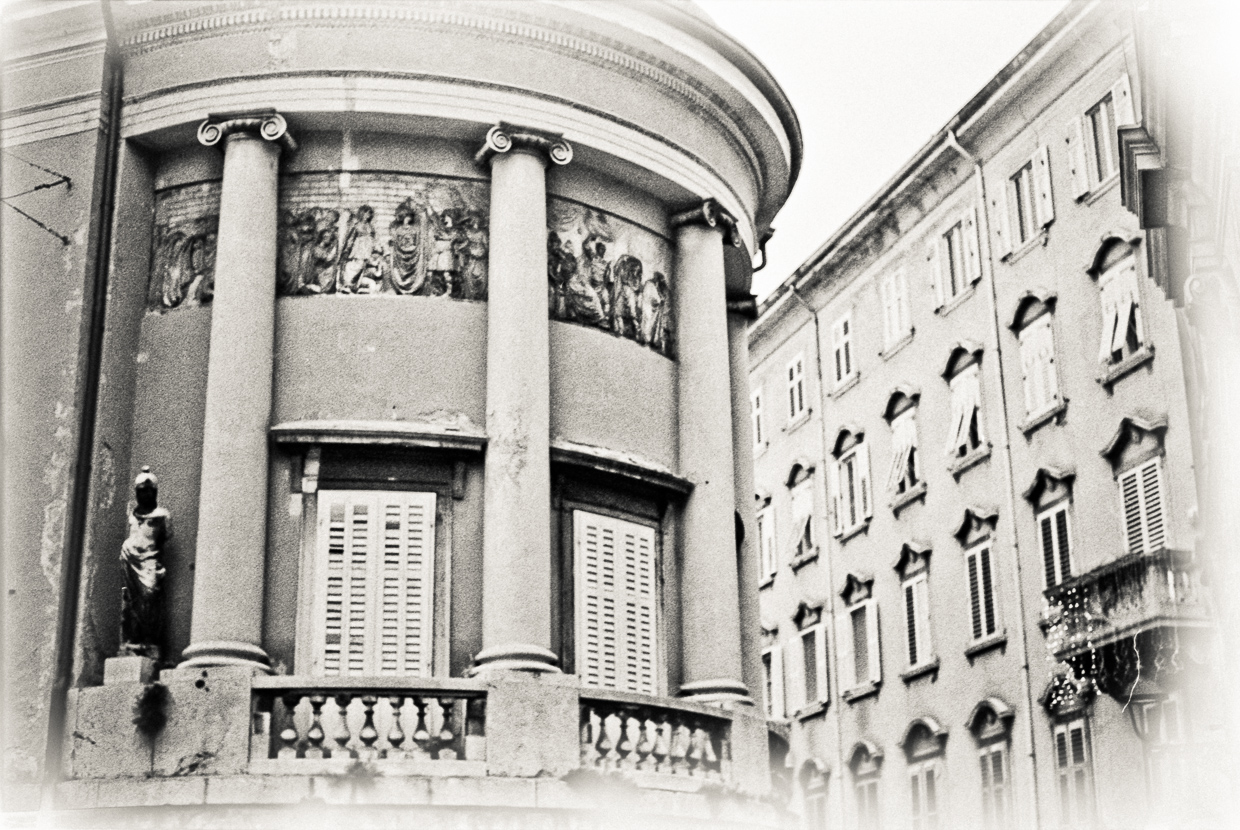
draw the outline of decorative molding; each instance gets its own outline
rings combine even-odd
[[[573,147],[559,134],[501,122],[489,128],[482,146],[475,154],[475,164],[486,166],[495,156],[506,154],[515,150],[523,150],[533,152],[545,161],[555,165],[562,166],[569,164],[573,157]]]
[[[1159,452],[1162,448],[1163,436],[1168,426],[1166,415],[1159,415],[1148,420],[1133,416],[1125,416],[1110,439],[1099,454],[1114,466],[1124,449],[1134,440],[1143,441],[1146,435],[1154,436]]]
[[[900,673],[900,678],[906,685],[922,677],[929,675],[934,675],[936,680],[940,664],[940,659],[936,656],[927,661],[916,665]]]
[[[854,370],[853,372],[830,390],[828,394],[832,399],[836,399],[857,385],[860,379],[860,374],[859,370]]]
[[[984,653],[997,649],[1001,651],[1005,651],[1007,642],[1007,637],[1005,629],[994,634],[975,642],[968,646],[963,652],[971,665],[977,657]]]
[[[927,485],[925,480],[923,479],[905,492],[894,496],[889,508],[897,518],[901,511],[917,500],[924,500],[927,493]]]
[[[872,597],[872,590],[874,578],[871,574],[850,572],[846,575],[845,582],[840,594],[846,605],[852,605]]]
[[[90,93],[32,106],[7,110],[0,119],[0,144],[7,149],[35,142],[91,131],[99,127],[101,115],[101,92],[95,91]]]
[[[841,697],[847,702],[851,704],[872,696],[876,696],[881,688],[881,681],[869,681],[844,691],[841,693]]]
[[[1042,289],[1027,289],[1021,294],[1014,307],[1008,327],[1014,331],[1019,331],[1034,320],[1023,322],[1024,313],[1030,304],[1040,303],[1046,307],[1046,313],[1053,313],[1057,298],[1056,292]]]
[[[742,247],[742,240],[738,231],[736,218],[719,204],[715,198],[706,198],[699,206],[676,213],[669,217],[669,225],[673,228],[696,225],[714,228],[722,227],[727,243],[737,248]]]
[[[956,480],[966,471],[990,457],[992,448],[991,442],[985,442],[965,456],[951,460],[948,466],[950,472]]]
[[[1127,375],[1144,365],[1152,363],[1155,352],[1154,344],[1146,343],[1129,355],[1117,363],[1105,367],[1102,373],[1095,380],[1106,389],[1109,394],[1113,392],[1113,384],[1123,377]]]
[[[991,507],[983,507],[975,505],[970,505],[965,507],[960,521],[951,534],[963,543],[969,535],[992,534],[998,520],[998,511]]]
[[[930,546],[914,541],[907,541],[902,546],[895,562],[892,567],[900,576],[902,580],[928,569],[932,549]]]
[[[937,752],[942,752],[948,735],[948,730],[939,723],[935,718],[928,716],[920,716],[910,721],[897,744],[908,753],[914,752],[916,748],[914,744],[918,732],[925,732],[937,745]]]
[[[1027,439],[1039,428],[1053,421],[1062,424],[1065,418],[1068,402],[1067,398],[1060,398],[1055,405],[1023,421],[1018,427]]]
[[[983,351],[982,345],[972,340],[961,340],[956,342],[949,352],[948,356],[941,374],[944,379],[949,381],[953,376],[974,363],[980,363]],[[972,363],[957,366],[959,359],[966,356],[973,358]]]
[[[298,144],[288,132],[287,123],[283,116],[273,110],[263,110],[249,113],[236,113],[210,114],[198,127],[197,138],[202,145],[210,147],[217,145],[233,134],[252,133],[269,142],[277,142],[287,152],[295,152]]]
[[[271,427],[269,431],[272,440],[278,445],[308,445],[353,444],[425,448],[481,454],[488,440],[482,431],[468,424],[436,424],[423,422],[336,420],[306,420],[280,423]]]
[[[1070,468],[1065,469],[1052,466],[1042,466],[1036,471],[1030,484],[1021,494],[1023,498],[1032,503],[1039,502],[1044,491],[1049,487],[1060,488],[1058,487],[1070,488],[1076,474],[1074,469]]]
[[[688,495],[694,488],[693,482],[676,474],[664,466],[630,454],[556,438],[550,441],[550,456],[553,463],[593,470],[619,476],[661,491],[679,496]]]
[[[977,703],[964,723],[964,725],[978,740],[992,736],[989,733],[995,724],[1003,735],[1007,734],[1016,715],[1015,711],[1002,700],[996,697],[987,697]]]

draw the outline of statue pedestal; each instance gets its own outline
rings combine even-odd
[[[105,659],[104,668],[104,685],[110,685],[128,683],[139,683],[146,684],[151,682],[155,673],[156,661],[148,657],[135,655],[115,657]]]

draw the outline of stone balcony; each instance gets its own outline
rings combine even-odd
[[[1153,553],[1120,558],[1045,591],[1047,604],[1041,624],[1049,652],[1057,660],[1070,664],[1078,677],[1093,679],[1101,690],[1113,695],[1126,695],[1142,665],[1148,674],[1175,662],[1158,659],[1164,650],[1177,648],[1180,638],[1211,626],[1210,599],[1191,551],[1164,549]]]
[[[779,827],[788,817],[770,794],[765,720],[749,708],[725,709],[666,698],[579,687],[577,677],[508,675],[488,679],[338,678],[253,675],[239,668],[164,671],[160,684],[124,682],[72,691],[64,780],[57,789],[57,811],[64,826],[125,826],[137,809],[151,827],[176,823],[177,812],[212,806],[220,821],[248,824],[256,812],[275,817],[273,826],[304,826],[305,816],[346,809],[350,827],[384,823],[393,809],[428,826],[472,826],[487,811],[541,815],[552,828],[587,813],[611,814],[620,809],[654,823],[670,821],[677,826]]]

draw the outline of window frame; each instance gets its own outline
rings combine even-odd
[[[918,404],[914,403],[890,419],[890,426],[892,434],[892,458],[886,487],[893,497],[905,495],[924,482],[921,465],[917,427]],[[897,479],[896,437],[905,430],[912,434],[907,457],[899,466],[899,478]]]
[[[775,511],[771,505],[760,509],[756,512],[757,535],[759,551],[760,582],[764,583],[768,580],[773,579],[778,570],[778,560],[776,548],[775,519]]]
[[[763,668],[763,695],[764,711],[770,720],[784,720],[786,716],[786,694],[781,643],[776,640],[762,650],[761,657]]]
[[[1066,137],[1074,200],[1082,200],[1091,195],[1103,192],[1119,177],[1121,167],[1118,128],[1136,123],[1134,106],[1128,74],[1122,73],[1109,90],[1069,123]],[[1103,118],[1096,118],[1094,114],[1102,114]]]
[[[1117,473],[1116,479],[1120,502],[1120,519],[1126,555],[1150,554],[1166,548],[1168,541],[1168,526],[1167,493],[1161,455],[1156,455]],[[1134,549],[1133,540],[1134,530],[1129,501],[1129,492],[1124,484],[1127,479],[1135,480],[1137,501],[1134,506],[1139,514],[1137,531],[1141,537],[1141,549]],[[1157,499],[1157,526],[1152,531],[1146,473],[1150,469],[1154,469],[1154,480]]]
[[[1033,175],[1033,159],[1026,161],[1012,174],[1008,178],[1007,187],[1012,213],[1009,221],[1015,230],[1013,241],[1018,248],[1035,239],[1037,232],[1037,218],[1035,206]]]
[[[1055,768],[1061,824],[1068,827],[1088,826],[1093,823],[1096,807],[1094,785],[1093,754],[1089,718],[1084,715],[1054,723],[1052,729],[1052,756],[1055,761]],[[1074,760],[1071,737],[1072,730],[1079,725],[1082,738],[1082,760],[1078,762]],[[1064,736],[1064,745],[1061,753],[1060,736]]]
[[[953,461],[966,457],[986,446],[986,436],[983,424],[980,364],[974,361],[953,374],[948,382],[951,395],[952,412],[956,411],[956,398],[965,394],[963,390],[966,385],[976,386],[977,392],[971,415],[965,428],[950,434],[947,454]],[[965,442],[956,441],[962,434],[967,438]]]
[[[1055,218],[1053,190],[1048,145],[1039,145],[1031,155],[1022,158],[1010,174],[1004,177],[991,202],[997,221],[991,231],[998,239],[993,252],[999,259],[1011,262],[1044,238],[1048,228]]]
[[[1043,577],[1045,590],[1050,590],[1071,578],[1074,572],[1073,557],[1072,526],[1070,511],[1070,500],[1066,498],[1038,511],[1035,515],[1035,520],[1040,550],[1043,558]],[[1049,537],[1050,550],[1047,549],[1047,536],[1045,522],[1050,522],[1051,530]],[[1062,529],[1057,519],[1062,516]],[[1067,550],[1063,550],[1065,539]]]
[[[1115,366],[1141,353],[1142,349],[1150,347],[1141,311],[1143,306],[1141,286],[1135,254],[1131,251],[1098,274],[1099,307],[1103,316],[1102,325],[1103,338],[1100,342],[1098,361],[1104,366]],[[1122,327],[1124,339],[1120,349],[1113,348],[1121,327],[1119,316],[1121,305],[1125,301],[1129,302],[1128,319]]]
[[[753,446],[753,450],[756,455],[767,446],[763,407],[763,394],[761,388],[751,391],[750,401],[751,407],[750,411]]]
[[[877,687],[882,681],[882,654],[877,601],[871,596],[847,605],[838,615],[836,645],[836,662],[841,671],[840,682],[842,691],[853,692],[870,686]],[[860,611],[865,613],[865,624],[864,639],[866,644],[865,661],[865,677],[858,677],[858,652],[856,647],[861,636],[858,632],[857,615]]]
[[[835,535],[844,536],[866,525],[873,515],[873,491],[870,470],[868,446],[862,434],[849,449],[840,452],[833,464],[833,487]],[[853,472],[852,482],[846,489],[845,482],[849,471]],[[851,521],[845,522],[846,513],[851,517]]]
[[[879,284],[880,302],[883,311],[884,351],[889,351],[912,334],[911,311],[908,295],[907,273],[901,268],[884,276]]]
[[[965,575],[969,600],[970,643],[976,644],[997,636],[1001,630],[998,623],[1000,616],[996,592],[994,588],[995,574],[992,539],[987,537],[965,549]]]
[[[1042,415],[1054,409],[1062,403],[1058,375],[1058,363],[1056,359],[1053,323],[1053,313],[1048,309],[1021,327],[1018,333],[1026,414],[1026,422],[1030,422]],[[1036,390],[1041,392],[1041,400],[1037,400]]]
[[[802,672],[802,686],[801,690],[802,709],[809,709],[830,701],[829,684],[829,674],[827,661],[826,622],[821,616],[818,621],[799,630],[798,637],[800,648]],[[810,678],[805,659],[808,647],[805,642],[809,638],[813,639],[813,651],[815,659],[814,670],[814,695],[810,695]]]
[[[941,754],[913,761],[908,764],[907,773],[910,797],[910,818],[912,830],[936,830],[939,826],[942,803],[940,785],[943,775],[943,764]],[[928,813],[924,808],[928,801],[925,794],[933,792],[934,810]],[[927,788],[926,781],[932,782],[933,786]]]
[[[838,317],[832,326],[832,347],[834,387],[838,388],[849,382],[859,371],[857,364],[853,338],[854,334],[852,310]]]
[[[1005,738],[981,744],[977,749],[982,779],[981,787],[983,826],[987,830],[1007,830],[1013,825],[1013,806],[1009,740]],[[995,755],[999,755],[999,767],[1002,771],[1003,780],[997,787],[994,780]]]
[[[793,520],[793,528],[797,534],[791,561],[797,563],[815,555],[818,549],[817,531],[815,527],[815,494],[813,484],[814,479],[812,475],[808,475],[792,487],[790,497]]]
[[[788,424],[794,424],[806,417],[808,409],[805,400],[804,353],[797,353],[793,359],[787,364],[788,418]]]
[[[932,663],[935,659],[929,609],[928,574],[926,570],[922,570],[901,580],[901,597],[904,608],[905,636],[907,667],[911,669]]]

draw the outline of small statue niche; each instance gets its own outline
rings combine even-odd
[[[169,512],[157,504],[158,480],[145,465],[135,480],[134,490],[136,502],[128,517],[128,536],[122,546],[120,558],[125,568],[125,585],[122,589],[121,635],[120,656],[142,656],[159,661],[165,625],[164,584],[166,573],[162,558],[165,545],[170,536],[168,528]]]

